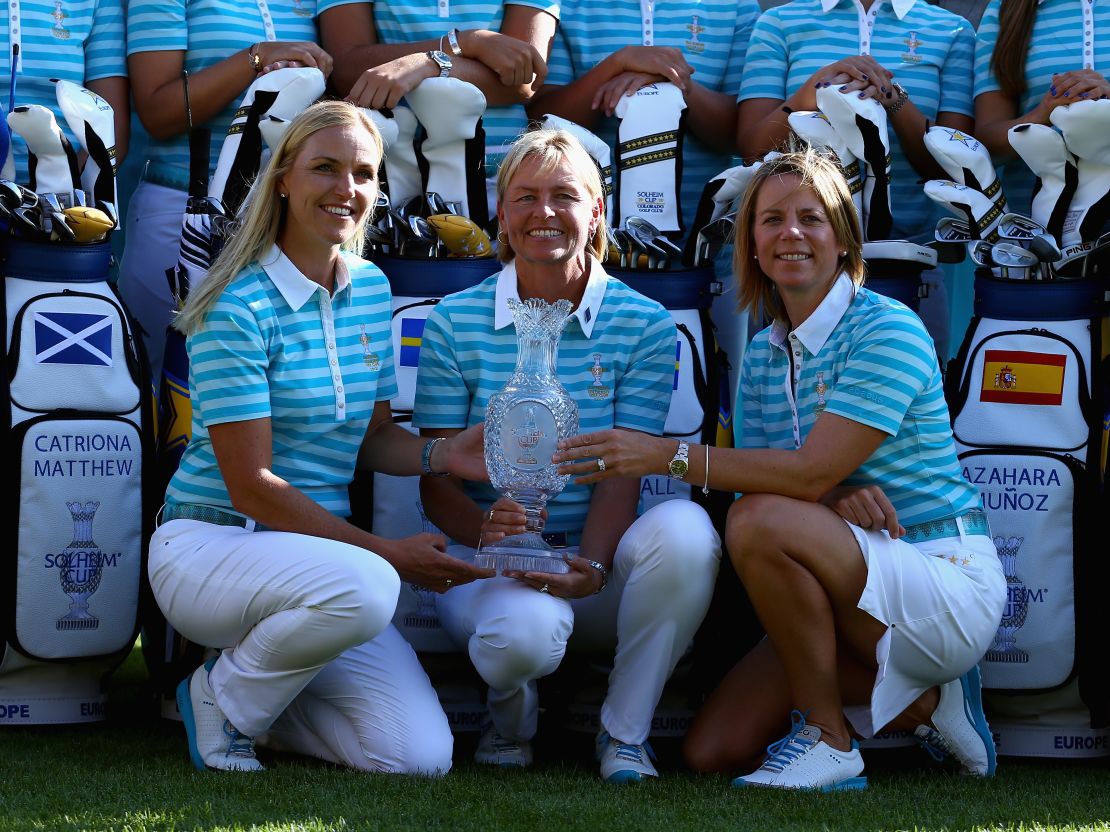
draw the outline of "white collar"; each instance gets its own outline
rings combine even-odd
[[[811,355],[817,355],[824,346],[835,327],[840,321],[855,297],[857,287],[843,271],[836,279],[816,309],[793,333]],[[781,347],[787,338],[789,331],[785,323],[776,320],[772,326],[770,340],[773,345]]]
[[[580,301],[571,316],[578,319],[581,329],[587,338],[592,337],[592,332],[604,295],[608,277],[600,262],[591,255],[587,254],[590,259],[590,270],[587,284]],[[496,288],[494,329],[499,330],[513,322],[513,318],[507,302],[511,298],[520,300],[515,260],[509,262],[499,274]]]
[[[898,19],[902,20],[905,16],[915,4],[917,0],[891,0],[892,8]],[[827,13],[841,2],[841,0],[821,0],[822,13]],[[875,0],[876,3],[880,3],[885,2],[885,0]]]
[[[326,291],[321,285],[307,278],[275,243],[260,265],[282,295],[293,311],[298,311],[317,290]],[[345,261],[341,255],[337,262],[335,273],[335,296],[350,287],[350,275]]]

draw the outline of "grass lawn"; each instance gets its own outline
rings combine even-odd
[[[23,830],[114,830],[138,832],[157,830],[482,830],[582,830],[586,832],[617,832],[621,830],[764,830],[859,829],[1110,830],[1110,760],[1082,762],[1004,760],[996,780],[979,782],[936,772],[918,749],[868,752],[869,791],[845,795],[803,795],[731,790],[725,777],[695,776],[677,769],[679,751],[674,740],[658,745],[665,776],[658,782],[622,789],[601,784],[589,754],[591,738],[548,729],[537,746],[537,766],[526,772],[488,771],[469,762],[474,735],[460,735],[456,745],[457,767],[448,777],[435,781],[390,776],[369,776],[298,758],[262,754],[269,770],[258,777],[196,772],[187,761],[182,727],[157,719],[147,701],[144,671],[137,651],[113,680],[109,722],[105,726],[0,729],[0,832]]]

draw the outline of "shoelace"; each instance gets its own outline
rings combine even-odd
[[[793,710],[791,714],[791,728],[789,733],[781,739],[767,747],[768,758],[760,768],[779,774],[789,765],[816,745],[816,741],[799,735],[806,725],[805,714],[797,710]]]
[[[947,757],[953,753],[950,745],[946,738],[936,730],[928,726],[924,726],[926,730],[925,736],[914,735],[917,742],[936,762],[943,762]]]
[[[639,765],[643,765],[643,746],[630,744],[615,741],[617,748],[615,756],[618,760],[635,763]]]
[[[252,758],[256,756],[254,748],[255,741],[253,737],[245,735],[236,728],[227,720],[224,721],[224,731],[229,739],[227,755]]]

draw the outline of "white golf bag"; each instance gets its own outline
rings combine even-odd
[[[981,664],[991,721],[1001,754],[1025,756],[1093,756],[1110,754],[1110,650],[1102,609],[1101,591],[1110,579],[1105,541],[1095,530],[1107,507],[1105,490],[1108,318],[1102,288],[1094,281],[1021,282],[1001,280],[980,272],[975,281],[975,313],[960,351],[950,367],[945,385],[964,477],[980,488],[1007,583],[1008,597],[996,637]]]
[[[110,245],[66,246],[8,239],[3,256],[7,370],[4,381],[5,414],[15,497],[8,500],[8,554],[0,647],[0,724],[74,723],[103,720],[105,713],[102,679],[132,649],[137,633],[153,507],[144,483],[154,442],[150,376],[134,328],[114,288],[107,283]]]

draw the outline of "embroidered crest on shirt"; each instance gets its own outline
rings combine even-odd
[[[54,10],[51,15],[55,23],[51,30],[52,35],[59,39],[69,39],[71,34],[69,30],[64,26],[64,20],[68,15],[63,8],[62,0],[55,0],[54,5]]]
[[[823,412],[827,405],[826,395],[828,391],[828,387],[825,382],[824,377],[825,374],[822,370],[817,373],[817,380],[815,386],[815,391],[817,395],[817,400],[814,409],[817,413]]]
[[[602,400],[608,397],[611,389],[602,382],[602,377],[604,373],[604,369],[601,364],[601,353],[595,353],[593,356],[594,364],[590,371],[594,381],[587,391],[590,398],[597,400]]]
[[[704,52],[706,45],[699,40],[699,35],[705,31],[705,27],[700,24],[700,19],[698,15],[692,15],[690,23],[685,26],[690,33],[690,38],[685,41],[685,47],[687,51],[696,54],[700,54]]]
[[[917,48],[925,43],[920,40],[916,31],[911,31],[903,41],[907,45],[908,51],[903,53],[901,57],[904,63],[920,63],[923,57],[917,53]]]
[[[312,17],[313,14],[312,10],[305,8],[303,4],[303,0],[293,0],[293,8],[292,10],[294,14],[300,17]]]
[[[380,359],[377,353],[372,352],[370,346],[370,340],[367,334],[365,325],[360,325],[360,340],[363,350],[363,360],[365,365],[373,371],[378,370],[380,363]]]

